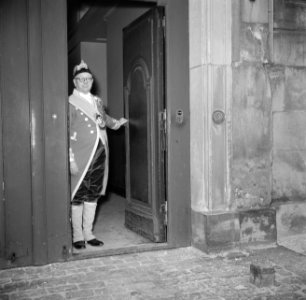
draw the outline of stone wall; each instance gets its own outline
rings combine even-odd
[[[232,141],[233,147],[231,183],[232,187],[232,206],[237,209],[263,208],[268,207],[276,208],[276,224],[279,234],[278,238],[296,232],[302,233],[306,228],[306,201],[306,137],[305,133],[306,123],[306,15],[306,3],[292,0],[256,1],[242,0],[240,4],[240,20],[233,29],[234,35],[239,35],[232,47],[235,49],[233,68],[233,86]],[[280,207],[286,202],[286,209]],[[269,16],[268,11],[273,12]]]
[[[247,0],[239,1],[240,7],[240,13],[236,17],[236,27],[233,28],[233,33],[236,38],[233,47],[235,50],[235,55],[233,59],[233,82],[232,115],[232,142],[233,148],[231,185],[232,183],[232,207],[238,209],[245,209],[265,207],[269,205],[271,198],[271,151],[272,147],[271,94],[267,67],[266,67],[269,57],[269,47],[268,38],[269,34],[268,1],[264,0],[251,1]]]
[[[190,0],[190,15],[191,109],[191,153],[194,153],[191,160],[191,183],[193,243],[198,247],[208,251],[212,248],[257,242],[275,242],[277,230],[284,236],[306,232],[306,150],[306,135],[303,130],[306,126],[306,5],[304,1],[290,0],[232,0],[230,9],[227,2],[207,0]],[[211,120],[213,109],[221,98],[225,106],[221,107],[225,115],[225,123],[216,125]],[[217,12],[225,22],[220,24],[231,23],[231,32],[215,22]],[[217,74],[206,71],[218,69],[227,70],[222,77],[206,76]],[[222,180],[212,177],[221,170],[226,173]],[[223,137],[224,142],[213,143],[215,136]],[[223,193],[214,194],[216,187]],[[227,57],[222,50],[227,49]]]
[[[274,0],[273,31],[272,55],[271,59],[272,63],[269,74],[271,84],[272,100],[273,141],[272,188],[272,205],[277,211],[277,224],[278,238],[280,242],[289,236],[301,234],[305,235],[306,231],[306,134],[306,52],[306,3],[302,1],[286,0]]]

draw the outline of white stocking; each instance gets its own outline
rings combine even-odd
[[[83,231],[86,242],[87,241],[97,238],[93,235],[93,223],[95,218],[95,214],[97,205],[97,203],[93,202],[84,202],[83,221]]]
[[[83,205],[71,205],[71,216],[73,235],[73,242],[82,241],[84,240],[82,227],[83,209]]]

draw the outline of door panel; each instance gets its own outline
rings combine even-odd
[[[145,64],[143,67],[139,62],[139,66],[135,67],[133,74],[131,74],[131,88],[129,97],[130,101],[129,106],[129,115],[128,117],[131,122],[129,129],[130,153],[130,164],[134,167],[130,169],[131,197],[144,203],[148,203],[148,177],[149,179],[148,171],[148,156],[150,149],[148,149],[148,109],[147,104],[148,100],[146,86],[146,80],[148,80],[145,75],[146,68]]]
[[[66,259],[70,248],[69,200],[67,124],[67,98],[66,77],[67,54],[65,26],[66,22],[66,3],[61,0],[0,0],[0,89],[1,111],[0,129],[1,134],[0,147],[0,182],[1,186],[0,197],[0,268],[47,263]],[[56,36],[57,40],[50,39],[49,36]],[[56,15],[57,22],[53,23]]]
[[[129,228],[155,242],[164,242],[166,238],[166,229],[164,209],[166,199],[165,194],[165,153],[161,143],[164,133],[160,129],[164,127],[159,118],[165,108],[164,93],[164,68],[163,11],[162,7],[156,7],[139,18],[123,30],[124,81],[125,91],[125,114],[129,121],[126,131],[126,150],[127,154],[126,185],[126,194],[127,200],[125,218],[125,225]]]
[[[2,1],[0,6],[2,14],[0,19],[1,51],[0,59],[1,71],[1,96],[2,146],[3,172],[3,179],[4,193],[2,200],[4,199],[3,211],[4,221],[4,233],[5,251],[2,253],[5,264],[15,263],[19,265],[27,265],[31,263],[32,255],[32,233],[31,210],[31,171],[30,136],[29,103],[27,51],[27,21],[26,17],[27,5],[27,0],[13,0],[9,1]]]
[[[69,168],[67,129],[67,120],[68,104],[67,97],[68,93],[67,88],[67,48],[66,25],[66,1],[58,0],[45,0],[41,2],[43,38],[42,52],[43,62],[43,67],[42,74],[43,78],[42,89],[44,97],[44,101],[43,105],[44,111],[45,165],[46,172],[45,179],[45,191],[46,211],[47,217],[46,224],[48,231],[48,261],[53,262],[67,259],[71,245],[70,225],[69,220],[70,197],[69,176],[68,168]],[[56,36],[56,44],[52,38],[47,38]]]

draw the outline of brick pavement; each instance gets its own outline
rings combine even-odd
[[[113,300],[126,300],[177,299],[238,300],[242,299],[261,300],[267,300],[280,299],[284,300],[299,299],[306,299],[306,256],[297,253],[282,247],[272,247],[263,249],[238,251],[208,255],[192,247],[186,248],[137,253],[50,264],[45,266],[20,268],[0,271],[0,299],[44,299],[52,300],[71,299],[94,300],[98,299]],[[275,270],[276,281],[274,285],[267,287],[258,287],[250,282],[250,263],[273,266]]]

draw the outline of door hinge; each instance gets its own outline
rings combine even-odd
[[[164,111],[160,112],[159,115],[159,121],[160,133],[161,145],[161,149],[162,151],[166,151],[167,135],[167,113],[165,108]]]
[[[12,263],[13,263],[17,260],[17,256],[15,252],[13,252],[9,255],[8,260]]]
[[[167,209],[168,211],[167,205],[167,201],[165,201],[161,206],[161,210],[163,214],[164,218],[164,225],[167,226]]]
[[[164,39],[166,35],[165,31],[166,29],[166,20],[164,15],[162,18],[162,25],[163,35]]]
[[[28,248],[24,248],[26,249],[22,249],[18,254],[17,252],[13,250],[9,253],[8,254],[6,258],[11,264],[15,263],[17,260],[22,258],[30,256],[29,255],[29,250]]]
[[[62,256],[65,260],[66,259],[69,257],[69,251],[67,246],[65,245],[63,245],[62,248]]]
[[[3,180],[2,185],[2,201],[5,201],[5,184]]]

